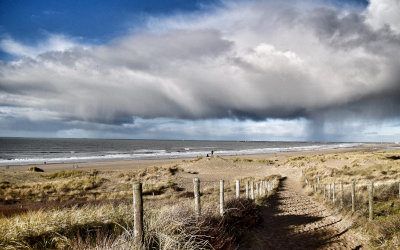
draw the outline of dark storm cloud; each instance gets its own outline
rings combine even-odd
[[[371,94],[350,102],[343,104],[339,104],[314,113],[318,114],[321,112],[327,112],[331,117],[336,116],[337,118],[341,117],[341,119],[347,118],[356,114],[360,117],[368,119],[381,120],[400,117],[400,81],[397,86],[390,88],[380,92]]]
[[[80,44],[63,37],[50,37],[49,41],[35,47],[25,46],[11,39],[2,40],[2,49],[18,56],[18,60],[0,64],[0,103],[44,111],[63,121],[79,121],[117,125],[133,123],[132,117],[185,119],[190,120],[224,118],[264,120],[268,118],[294,119],[304,117],[313,121],[318,126],[340,114],[342,119],[355,116],[377,119],[399,117],[398,107],[400,98],[399,80],[400,36],[395,25],[385,21],[384,25],[371,24],[376,18],[371,11],[345,10],[323,4],[307,4],[261,3],[257,2],[241,3],[229,3],[207,15],[152,19],[147,30],[116,39],[109,44],[97,46]]]
[[[325,8],[320,8],[316,10],[313,10],[309,17],[306,17],[308,23],[313,27],[320,38],[325,42],[337,48],[348,49],[363,48],[372,53],[389,56],[399,48],[400,44],[400,34],[393,31],[389,25],[384,26],[377,30],[374,30],[366,21],[366,17],[359,13],[349,13],[341,17],[337,10]]]

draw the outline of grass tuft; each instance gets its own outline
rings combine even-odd
[[[44,170],[38,167],[34,166],[32,168],[31,166],[28,170],[32,172],[44,172]]]

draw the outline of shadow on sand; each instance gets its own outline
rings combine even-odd
[[[283,191],[287,191],[287,179],[281,181],[277,192],[268,198],[266,205],[263,206],[262,211],[263,221],[259,228],[254,232],[250,233],[242,241],[243,243],[239,249],[318,249],[326,247],[337,241],[339,248],[346,248],[338,240],[339,236],[345,233],[347,229],[341,232],[332,232],[331,226],[339,222],[340,220],[328,224],[318,223],[323,225],[316,226],[318,222],[324,219],[324,217],[318,216],[320,211],[298,215],[288,214],[280,210],[282,203],[288,204],[288,202],[295,203],[297,199],[289,200],[283,195]],[[301,204],[297,204],[293,209],[302,209]],[[298,227],[296,231],[294,227],[303,225],[300,232]],[[306,226],[315,222],[313,227]]]

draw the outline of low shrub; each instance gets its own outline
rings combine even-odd
[[[28,170],[32,172],[44,172],[44,170],[38,167],[34,166],[32,168],[31,166]]]

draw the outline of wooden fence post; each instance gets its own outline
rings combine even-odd
[[[336,192],[336,187],[335,183],[333,183],[332,188],[332,203],[334,204],[336,200],[336,193],[335,190]]]
[[[267,182],[265,181],[263,181],[263,194],[266,195],[267,193]]]
[[[261,182],[259,182],[258,185],[258,194],[260,198],[262,194]]]
[[[260,185],[259,190],[260,188],[259,192],[260,190],[260,196],[264,195],[263,194],[263,181],[260,181]]]
[[[352,208],[352,212],[355,212],[355,180],[352,181],[351,194]]]
[[[369,189],[369,220],[372,221],[373,219],[373,197],[374,189],[374,185],[373,181],[371,181]]]
[[[259,184],[257,181],[255,184],[255,197],[259,197]]]
[[[318,187],[317,184],[318,186],[317,182],[317,178],[315,178],[314,181],[314,193],[316,193],[318,188]]]
[[[399,199],[400,197],[400,182],[398,183],[399,191]]]
[[[143,245],[144,234],[143,231],[143,210],[142,189],[142,185],[140,182],[137,182],[133,183],[133,196],[134,228],[134,244],[137,246],[142,247]]]
[[[326,200],[326,185],[323,185],[323,190],[324,188],[323,192],[324,196],[324,200]]]
[[[250,197],[253,201],[255,198],[254,187],[254,183],[252,180],[250,183]]]
[[[249,181],[246,181],[245,191],[246,197],[246,199],[249,199]]]
[[[340,185],[340,193],[341,191],[340,200],[340,205],[342,209],[344,206],[344,194],[343,183],[341,180]]]
[[[236,198],[239,199],[240,197],[240,180],[236,180],[235,182],[236,186]]]
[[[328,189],[328,201],[332,200],[331,199],[332,188],[332,184],[329,184]]]
[[[265,195],[264,182],[263,180],[261,183],[261,194],[264,195]]]
[[[219,199],[220,207],[220,215],[223,216],[224,212],[224,180],[220,180],[220,195]]]
[[[200,197],[200,182],[199,178],[194,178],[193,182],[194,184],[194,207],[196,216],[200,216],[201,212]]]
[[[267,193],[266,185],[266,181],[264,179],[263,184],[263,194],[266,195]]]

